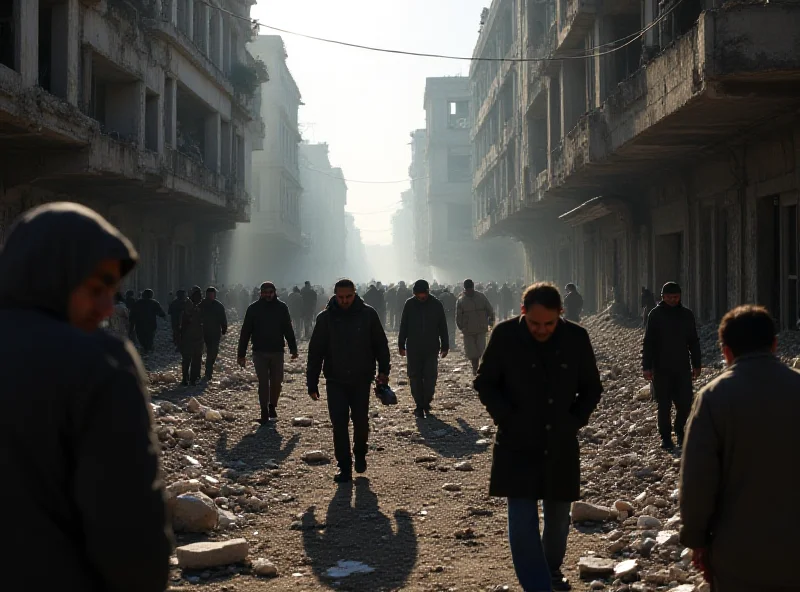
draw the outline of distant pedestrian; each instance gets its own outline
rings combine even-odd
[[[449,351],[449,340],[446,317],[443,305],[437,298],[429,293],[429,286],[427,281],[420,279],[413,286],[414,297],[406,302],[402,313],[398,340],[400,357],[407,357],[407,368],[411,392],[416,405],[414,415],[419,418],[425,418],[431,411],[431,404],[434,397],[436,384],[438,377],[438,357],[446,358]]]
[[[246,364],[246,353],[251,340],[253,349],[252,359],[259,383],[258,388],[260,411],[259,423],[264,424],[277,419],[277,407],[282,388],[284,373],[284,364],[285,346],[288,345],[292,361],[298,358],[298,349],[296,339],[288,306],[277,298],[277,291],[273,282],[264,282],[260,288],[260,298],[248,307],[241,329],[237,357],[239,365],[244,368]]]
[[[409,289],[404,281],[400,281],[398,284],[394,299],[393,305],[395,310],[395,319],[394,330],[399,330],[403,309],[407,300],[413,296],[412,292]]]
[[[180,322],[188,299],[184,289],[177,290],[175,299],[171,301],[168,307],[168,312],[171,322],[172,334],[173,342],[178,351],[180,350],[180,342],[179,338],[180,332]]]
[[[7,486],[0,489],[0,505],[6,509],[3,528],[12,542],[3,548],[3,590],[39,590],[161,592],[167,589],[171,546],[158,459],[160,448],[152,432],[152,417],[141,359],[130,342],[122,341],[97,328],[112,313],[114,298],[121,280],[133,269],[139,256],[127,238],[93,210],[76,204],[53,203],[25,212],[9,230],[0,254],[0,401],[0,473],[12,482],[27,483],[24,511],[19,511],[19,489]],[[113,519],[124,508],[124,536],[120,536],[119,522]],[[42,555],[31,549],[46,549],[47,565],[43,570]]]
[[[508,283],[504,283],[499,292],[500,308],[500,320],[505,320],[514,315],[513,309],[515,305],[512,291]]]
[[[303,299],[298,286],[294,286],[286,301],[293,323],[296,334],[301,333],[302,329]]]
[[[154,340],[157,329],[157,318],[166,318],[166,314],[158,301],[154,299],[154,292],[150,289],[145,289],[141,299],[136,301],[131,311],[130,318],[131,324],[134,328],[144,353],[146,354],[154,352]]]
[[[448,339],[451,350],[457,350],[455,335],[456,327],[455,311],[456,309],[456,298],[447,286],[444,286],[440,295],[439,299],[444,309],[445,313],[448,331]]]
[[[578,291],[576,285],[573,283],[568,283],[565,288],[566,294],[564,298],[564,318],[575,323],[579,323],[581,319],[581,315],[584,303],[582,295]]]
[[[387,317],[381,321],[385,323],[386,328],[391,331],[396,330],[396,311],[397,285],[392,284],[386,292],[384,297]]]
[[[374,285],[369,287],[364,296],[364,302],[376,310],[380,319],[385,319],[385,314],[381,316],[381,311],[385,312],[384,299],[384,294]]]
[[[194,286],[191,290],[189,299],[185,303],[180,325],[180,343],[182,359],[182,386],[195,385],[200,378],[204,340],[203,313],[200,307],[202,299],[202,294],[200,286]]]
[[[679,447],[683,442],[685,425],[692,407],[693,389],[692,380],[699,378],[701,371],[701,351],[694,314],[681,304],[681,288],[676,282],[667,282],[662,288],[662,301],[650,312],[643,340],[642,359],[643,377],[652,383],[653,394],[658,406],[658,427],[664,449],[673,450],[671,410],[673,403],[676,409],[674,428]]]
[[[719,339],[728,368],[698,394],[687,428],[680,484],[681,543],[693,550],[693,562],[717,592],[795,592],[799,589],[795,564],[800,552],[800,542],[793,521],[776,516],[755,516],[753,511],[771,500],[795,499],[800,488],[800,449],[794,436],[800,414],[800,373],[787,367],[775,355],[777,345],[775,325],[768,311],[762,307],[747,305],[736,308],[725,315],[719,327]]]
[[[356,473],[363,473],[367,470],[366,455],[368,450],[370,386],[374,379],[379,384],[387,384],[390,370],[390,354],[386,334],[375,310],[367,306],[356,293],[352,280],[344,279],[336,283],[333,296],[325,310],[318,315],[309,345],[307,368],[307,388],[312,400],[319,400],[319,378],[322,371],[326,379],[328,409],[333,429],[335,457],[339,468],[334,480],[339,483],[352,481],[353,456]],[[351,453],[349,427],[351,417],[353,424],[353,444]],[[374,378],[377,364],[378,378]]]
[[[577,433],[588,422],[600,399],[603,390],[590,339],[584,328],[561,318],[562,302],[557,288],[551,284],[539,283],[528,288],[523,297],[522,316],[500,323],[494,330],[482,359],[474,385],[488,412],[498,426],[491,470],[490,495],[508,498],[508,530],[512,557],[516,573],[523,591],[571,590],[561,571],[567,546],[571,503],[580,497],[580,458]],[[539,527],[539,500],[542,501],[544,516],[543,537]]]
[[[227,317],[224,305],[217,300],[217,289],[212,286],[207,288],[206,293],[206,298],[201,302],[200,307],[202,312],[203,322],[204,340],[206,352],[205,372],[204,379],[210,381],[213,375],[213,368],[219,353],[220,343],[222,338],[227,332],[228,326]]]
[[[651,290],[645,287],[641,287],[641,298],[640,309],[642,316],[642,328],[646,327],[648,317],[650,313],[656,306],[655,298]]]
[[[310,339],[313,329],[314,318],[317,311],[317,293],[310,284],[310,281],[306,281],[301,291],[301,295],[303,300],[302,334],[303,339]]]
[[[473,280],[467,279],[463,283],[464,289],[457,302],[456,323],[463,336],[465,356],[470,360],[473,368],[473,374],[477,373],[479,362],[486,346],[486,335],[495,321],[493,307],[483,293],[476,290]]]
[[[123,339],[128,337],[130,330],[130,312],[125,303],[123,295],[119,292],[114,295],[114,304],[113,311],[109,319],[109,331],[113,334]]]

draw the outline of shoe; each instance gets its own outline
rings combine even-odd
[[[197,380],[191,380],[190,383],[191,386],[196,386],[197,382]]]
[[[355,461],[354,466],[356,473],[362,474],[366,472],[367,468],[367,464],[365,456],[360,456],[355,456]]]
[[[425,411],[421,408],[416,408],[414,412],[414,416],[418,418],[425,418]]]
[[[432,411],[430,405],[427,406],[423,408],[426,417],[430,416]]]
[[[551,576],[551,587],[554,592],[568,592],[572,590],[571,585],[560,570],[552,573]]]
[[[675,446],[671,438],[669,440],[663,439],[665,440],[662,440],[661,448],[665,450],[671,451],[675,449]]]
[[[346,483],[352,481],[352,473],[350,469],[344,470],[340,468],[334,477],[334,482],[339,483]]]
[[[273,405],[269,405],[269,418],[272,419],[276,420],[278,417],[276,410],[276,407]]]

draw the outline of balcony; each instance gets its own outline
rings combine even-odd
[[[558,23],[558,29],[556,57],[565,50],[574,50],[582,47],[586,36],[593,26],[596,13],[596,0],[566,0],[566,6],[564,19]]]
[[[517,136],[518,126],[518,120],[516,116],[513,116],[505,122],[502,132],[500,143],[493,144],[474,172],[473,179],[473,188],[477,187],[486,177],[491,170],[497,165],[499,160],[509,147],[511,141]]]
[[[515,68],[516,62],[512,61],[519,58],[519,41],[514,41],[508,51],[503,62],[501,62],[496,75],[487,93],[478,109],[474,125],[471,131],[471,136],[473,139],[475,135],[482,126],[497,100],[501,90],[509,75]]]

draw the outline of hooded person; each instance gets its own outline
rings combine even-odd
[[[287,304],[295,327],[298,328],[297,324],[302,317],[303,303],[302,295],[301,295],[299,286],[294,286],[291,293],[287,297]]]
[[[132,344],[97,328],[110,315],[120,280],[132,270],[139,256],[129,241],[100,215],[81,205],[55,202],[29,211],[16,220],[0,253],[0,385],[0,400],[5,411],[0,418],[0,470],[5,477],[30,486],[24,512],[7,512],[5,528],[15,542],[4,549],[4,564],[15,567],[3,575],[4,590],[79,590],[83,591],[162,592],[167,586],[171,545],[158,464],[158,444],[152,434],[152,420],[141,361]],[[0,503],[9,509],[18,505],[18,492],[8,486],[0,491]],[[120,506],[125,508],[125,536],[119,537],[119,524],[108,517],[118,514]],[[41,555],[29,551],[37,547],[48,556],[48,569],[42,569]]]
[[[202,299],[202,293],[199,285],[191,288],[190,296],[185,305],[180,324],[180,344],[182,359],[182,386],[190,385],[194,386],[200,378],[204,340],[203,313],[200,306]]]
[[[136,301],[131,312],[130,318],[143,350],[146,353],[151,353],[154,348],[154,340],[157,329],[157,317],[166,318],[166,315],[158,301],[154,299],[154,293],[152,289],[145,289],[141,299]]]

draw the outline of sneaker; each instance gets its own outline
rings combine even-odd
[[[425,418],[425,411],[421,408],[416,408],[414,412],[414,416],[418,418]]]
[[[568,592],[572,590],[571,585],[560,570],[559,570],[551,574],[551,585],[553,592]]]
[[[366,472],[367,468],[367,464],[365,456],[356,455],[355,458],[354,468],[357,473],[362,474]]]
[[[334,482],[339,483],[346,483],[352,481],[352,473],[350,469],[344,470],[340,468],[334,477]]]
[[[662,440],[661,448],[668,451],[671,451],[675,449],[675,446],[671,438],[669,440],[663,439],[665,440]]]
[[[269,405],[269,418],[272,419],[276,420],[278,417],[276,410],[276,407],[273,405]]]

